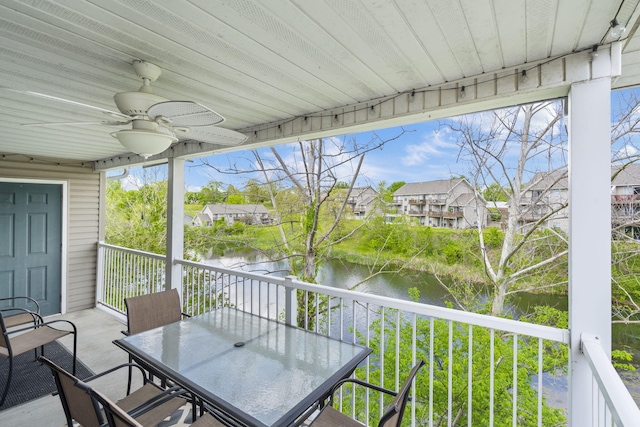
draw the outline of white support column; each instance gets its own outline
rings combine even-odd
[[[570,390],[569,427],[580,427],[596,425],[593,419],[592,375],[586,358],[580,348],[581,335],[586,334],[597,336],[606,353],[610,355],[611,345],[611,209],[610,182],[611,174],[610,151],[610,92],[611,78],[601,78],[591,81],[573,84],[569,94],[569,315],[569,328],[571,332],[570,365]]]
[[[184,241],[184,171],[185,161],[182,159],[168,158],[168,165],[167,235],[166,272],[166,281],[167,289],[172,288],[178,289],[180,295],[182,295],[182,287],[181,268],[174,264],[174,260],[183,257]]]

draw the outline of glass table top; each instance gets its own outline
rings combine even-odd
[[[211,403],[250,425],[267,426],[287,425],[326,394],[334,383],[351,373],[359,363],[365,359],[371,350],[361,346],[337,340],[229,308],[223,308],[165,326],[117,340],[116,344],[145,361]]]

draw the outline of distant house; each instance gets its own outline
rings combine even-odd
[[[407,183],[394,192],[392,205],[397,208],[397,215],[403,215],[415,218],[422,224],[434,227],[465,228],[481,226],[486,226],[487,220],[487,213],[486,202],[482,197],[477,196],[472,186],[463,178],[457,179],[412,183]]]
[[[375,207],[375,202],[378,197],[378,192],[369,186],[364,187],[354,187],[351,192],[348,199],[347,204],[355,217],[355,218],[362,219],[366,217]]]
[[[200,227],[201,226],[211,226],[212,224],[211,218],[210,218],[208,214],[201,213],[197,213],[194,217],[192,221],[192,225]]]
[[[211,226],[215,221],[224,220],[229,226],[238,220],[249,224],[272,224],[273,218],[266,208],[266,207],[260,204],[208,204],[203,209],[201,213],[194,218],[193,225],[198,226]]]

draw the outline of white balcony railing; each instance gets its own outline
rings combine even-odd
[[[568,361],[569,332],[565,330],[303,282],[291,277],[282,278],[215,267],[205,264],[181,260],[176,263],[182,271],[184,311],[194,315],[228,305],[261,316],[306,328],[338,339],[361,343],[374,349],[366,364],[355,372],[355,376],[396,390],[412,364],[421,358],[427,362],[427,369],[417,378],[412,399],[405,416],[413,425],[440,426],[502,425],[523,426],[566,425],[568,393],[565,383]],[[160,290],[165,267],[162,256],[100,244],[98,303],[124,314],[122,298]],[[637,425],[640,413],[601,347],[585,340],[584,349],[593,371],[593,399],[598,427]],[[362,422],[374,423],[384,405],[379,394],[345,390],[340,402],[342,410]]]

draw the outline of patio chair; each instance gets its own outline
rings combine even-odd
[[[171,289],[163,291],[124,299],[127,311],[127,325],[128,329],[125,334],[133,334],[145,331],[181,320],[184,316],[188,317],[187,313],[182,313],[180,299],[177,289]]]
[[[179,321],[184,317],[189,317],[189,315],[181,311],[180,297],[176,288],[163,291],[124,299],[127,311],[127,331],[122,331],[126,335],[134,334]],[[166,378],[163,377],[141,361],[135,361],[148,371],[152,379],[155,376],[161,380],[163,385],[166,383]],[[131,384],[131,370],[129,376],[128,390],[130,390]],[[129,362],[133,361],[130,355]]]
[[[43,321],[40,315],[40,307],[38,301],[32,298],[25,296],[16,296],[12,297],[0,298],[0,304],[4,301],[11,301],[12,305],[0,309],[5,319],[5,327],[10,328],[29,323],[36,324]],[[16,306],[16,303],[22,301],[25,307],[20,307]]]
[[[8,359],[9,364],[7,380],[0,402],[0,406],[2,406],[8,394],[10,388],[13,371],[14,358],[19,355],[28,351],[33,350],[41,349],[42,354],[44,354],[45,345],[68,335],[73,335],[73,371],[74,375],[76,371],[77,349],[77,330],[75,325],[71,322],[67,320],[54,320],[46,322],[39,322],[35,325],[25,326],[7,331],[3,312],[0,310],[0,329],[1,333],[0,340],[0,356]],[[51,325],[67,324],[69,329],[59,329]]]
[[[137,390],[115,403],[96,389],[89,386],[88,382],[115,372],[131,365],[127,364],[120,365],[95,375],[83,381],[77,378],[45,357],[39,359],[51,369],[65,414],[68,426],[72,427],[74,420],[85,427],[91,427],[112,426],[117,427],[128,426],[143,427],[156,425],[188,402],[182,396],[184,390],[178,387],[167,389],[162,389],[152,382],[148,381],[145,372],[141,367],[134,365],[140,372],[143,378],[143,385]],[[196,427],[219,426],[211,415],[205,415],[191,425]]]
[[[371,389],[395,396],[393,400],[386,408],[378,424],[378,427],[400,427],[412,382],[420,368],[426,364],[422,360],[413,367],[405,381],[398,392],[386,389],[357,379],[347,378],[340,381],[333,387],[328,403],[311,423],[311,427],[330,427],[334,426],[355,427],[362,427],[361,423],[342,413],[336,410],[332,406],[334,393],[345,383],[350,382],[364,386]]]

